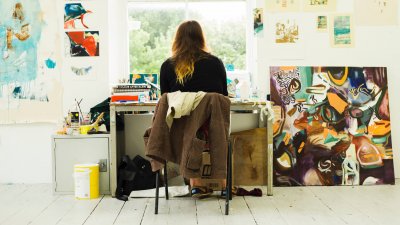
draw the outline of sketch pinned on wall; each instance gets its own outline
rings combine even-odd
[[[266,0],[266,10],[272,12],[296,12],[300,10],[300,0]]]
[[[268,21],[269,23],[268,27],[272,28],[266,30],[267,34],[268,43],[270,44],[270,48],[273,53],[270,58],[281,60],[300,60],[305,58],[305,34],[303,31],[303,27],[301,23],[301,16],[297,15],[280,14],[274,16]]]
[[[304,7],[304,11],[311,12],[325,12],[329,11],[331,12],[336,11],[336,0],[303,0]]]
[[[64,62],[63,75],[65,78],[73,80],[96,80],[97,78],[97,72],[98,74],[97,68],[99,68],[98,61],[96,58],[88,58],[84,60],[82,60],[75,58],[67,58]]]
[[[320,185],[359,185],[382,184],[394,184],[394,174],[388,89],[387,72],[386,67],[270,67],[271,100],[274,104],[273,108],[275,116],[273,127],[274,155],[274,184],[281,186]]]
[[[275,43],[279,44],[286,43],[297,43],[299,40],[299,27],[297,22],[296,19],[291,19],[287,18],[287,19],[280,20],[275,23]]]
[[[88,66],[90,65],[83,67],[77,67],[71,66],[71,68],[70,68],[73,73],[77,76],[88,76],[89,73],[93,70],[93,66]]]
[[[99,31],[73,31],[69,32],[65,32],[66,36],[65,37],[65,42],[66,54],[67,56],[76,57],[88,56],[89,57],[99,56]]]
[[[40,0],[9,0],[5,1],[0,1],[0,106],[0,123],[42,122],[47,121],[56,121],[61,113],[61,92],[58,67],[56,67],[59,56],[57,51],[54,56],[53,52],[59,42],[56,35],[57,25],[55,20],[44,20],[47,18],[56,18],[56,4],[52,1],[45,4]],[[48,17],[42,17],[45,12]]]
[[[254,31],[254,35],[257,37],[263,37],[264,23],[264,19],[263,8],[255,8],[253,11],[253,21],[254,27],[253,25]]]
[[[328,17],[324,15],[320,15],[318,16],[317,17],[317,23],[316,21],[317,26],[316,27],[318,32],[326,32],[328,29]]]
[[[350,14],[336,14],[338,15],[333,15],[331,19],[330,33],[331,45],[333,47],[353,47],[354,45],[354,31],[352,17]]]
[[[398,0],[355,0],[355,18],[357,25],[368,26],[376,26],[393,25],[397,25],[399,16],[398,14],[399,6]]]

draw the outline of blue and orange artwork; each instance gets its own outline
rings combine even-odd
[[[158,85],[158,74],[130,74],[130,83],[141,84],[151,83],[155,85]]]
[[[159,99],[161,94],[160,92],[158,74],[130,74],[129,81],[130,83],[137,84],[150,84],[151,86],[149,93],[150,99],[151,100],[157,100]]]
[[[93,57],[94,56],[99,56],[99,32],[97,31],[74,31],[72,32],[65,32],[68,38],[69,42],[68,49],[65,50],[70,53],[68,54],[72,57],[87,56]]]
[[[271,95],[275,117],[273,125],[274,157],[274,183],[279,186],[318,185],[353,185],[394,184],[394,173],[387,75],[387,69],[383,67],[304,67],[291,66],[287,67],[270,67]]]
[[[4,87],[13,88],[15,94],[10,97],[35,100],[36,98],[33,92],[31,82],[37,78],[38,62],[37,56],[38,52],[38,44],[41,38],[43,23],[41,15],[41,6],[39,0],[9,0],[7,1],[0,1],[0,97],[5,94]],[[47,96],[41,96],[41,100],[47,100]]]
[[[82,27],[87,29],[90,28],[85,22],[85,17],[88,13],[92,13],[92,11],[85,8],[82,4],[83,3],[67,3],[65,4],[64,13],[64,29],[74,29],[78,28],[76,25],[76,21],[78,20],[82,26]]]

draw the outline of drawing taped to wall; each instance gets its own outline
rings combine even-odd
[[[328,28],[328,17],[326,16],[317,16],[317,31],[322,32],[326,32]]]
[[[253,11],[253,21],[254,27],[253,25],[254,31],[254,35],[258,36],[259,37],[263,37],[264,21],[264,19],[263,8],[255,8]]]
[[[99,66],[98,59],[96,58],[91,57],[84,60],[82,60],[78,58],[68,58],[64,60],[63,77],[73,80],[95,80],[98,72],[97,69]]]
[[[399,8],[398,4],[399,0],[355,0],[355,17],[357,25],[372,26],[394,25],[398,25],[398,12]]]
[[[271,100],[274,104],[274,111],[276,118],[273,125],[275,184],[279,186],[320,185],[351,185],[394,184],[393,154],[392,148],[388,88],[387,69],[383,67],[270,67]]]
[[[64,29],[82,29],[87,28],[85,29],[93,28],[92,24],[88,24],[86,20],[86,18],[91,14],[94,12],[89,8],[91,7],[86,7],[86,3],[66,3],[64,7]]]
[[[348,14],[340,14],[338,15],[333,15],[333,17],[331,20],[331,29],[330,33],[331,41],[331,46],[334,47],[353,47],[354,45],[354,34],[353,27],[352,16]]]
[[[61,93],[57,93],[60,89],[59,74],[57,63],[59,56],[58,52],[54,52],[59,42],[55,33],[56,20],[45,20],[43,16],[45,12],[53,16],[56,7],[54,3],[44,4],[39,0],[8,0],[0,2],[0,111],[0,123],[13,123],[47,121],[56,121],[61,111],[59,107],[61,100]],[[41,114],[42,110],[47,112]]]
[[[300,0],[265,0],[266,2],[266,9],[267,11],[276,12],[292,12],[299,11],[300,7]]]
[[[99,56],[99,32],[97,31],[74,31],[70,32],[65,32],[66,36],[65,40],[66,48],[66,55],[69,56],[74,57],[87,56],[91,57],[95,56]]]
[[[71,71],[77,76],[87,76],[90,72],[91,71],[93,70],[93,66],[79,67],[77,67],[71,66]]]
[[[336,9],[336,0],[305,0],[303,1],[304,5],[304,10],[307,11],[321,12],[322,11],[335,11]]]
[[[289,19],[283,19],[275,23],[275,42],[280,44],[283,43],[297,43],[299,40],[299,27],[296,20],[295,19],[291,19],[287,18]]]

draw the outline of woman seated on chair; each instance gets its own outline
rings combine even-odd
[[[228,96],[227,87],[227,81],[225,67],[220,59],[210,53],[207,47],[202,29],[199,23],[195,21],[185,21],[178,28],[172,46],[172,56],[163,63],[160,70],[160,82],[161,94],[178,91],[187,92],[213,92],[222,94]],[[199,179],[190,179],[192,197],[193,196],[203,197],[209,194],[213,191],[201,185],[204,183]],[[225,187],[225,180],[221,181]]]

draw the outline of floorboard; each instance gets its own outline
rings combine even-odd
[[[274,196],[266,196],[266,187],[261,187],[264,194],[262,197],[244,196],[235,196],[230,203],[230,212],[228,216],[224,215],[225,209],[225,200],[214,196],[207,199],[197,200],[189,197],[166,200],[161,198],[159,204],[159,215],[154,215],[155,198],[135,198],[125,202],[104,195],[92,200],[76,200],[73,195],[54,195],[50,184],[0,184],[0,225],[129,225],[236,225],[299,225],[303,224],[312,225],[391,225],[400,224],[400,217],[398,213],[400,206],[400,186],[393,185],[341,187],[300,187],[274,188]],[[255,187],[244,187],[249,190]]]

